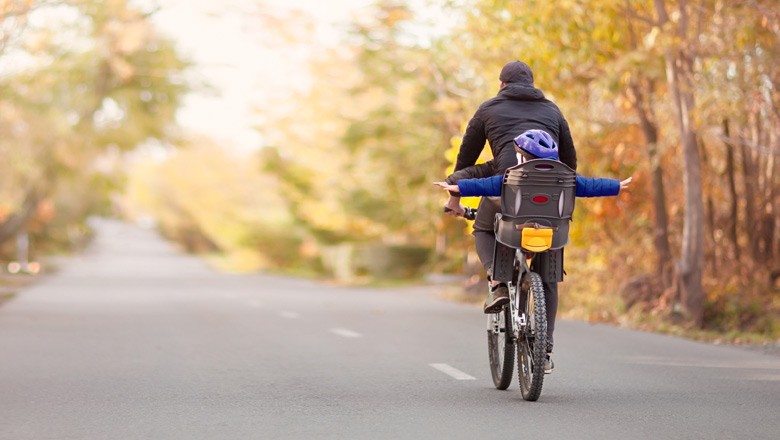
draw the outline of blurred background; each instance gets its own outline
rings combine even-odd
[[[562,284],[562,315],[707,338],[741,341],[776,340],[780,335],[780,172],[780,14],[776,0],[727,1],[643,0],[476,1],[264,0],[189,1],[183,0],[0,0],[0,264],[5,274],[47,271],[46,256],[78,251],[90,240],[89,216],[120,217],[157,230],[189,252],[200,254],[223,271],[264,271],[353,283],[395,284],[458,277],[456,291],[481,302],[485,285],[467,222],[441,215],[446,194],[430,185],[451,172],[465,126],[479,104],[497,93],[500,67],[518,58],[532,66],[538,87],[561,108],[571,125],[582,175],[635,180],[628,192],[618,197],[578,201],[567,258],[567,281]]]

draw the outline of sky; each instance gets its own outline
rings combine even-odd
[[[253,151],[263,145],[262,135],[253,128],[259,124],[259,108],[272,108],[274,103],[288,96],[292,91],[307,87],[306,60],[323,47],[337,45],[344,34],[346,26],[354,16],[369,13],[369,7],[375,0],[155,0],[161,8],[153,17],[160,31],[174,39],[182,53],[197,64],[191,75],[194,80],[205,82],[212,86],[213,92],[199,91],[189,94],[177,116],[180,126],[194,134],[204,134],[222,144],[231,146],[240,151]],[[452,18],[443,15],[435,0],[409,0],[419,22],[413,32],[421,39],[446,31]],[[296,38],[306,37],[303,44],[295,46],[281,45],[277,34],[271,30],[262,14],[280,17],[279,22],[290,24],[294,9],[311,19],[313,34],[293,29]]]
[[[263,145],[262,136],[253,128],[258,122],[258,115],[254,108],[267,104],[306,83],[307,79],[301,65],[316,46],[338,44],[341,29],[351,16],[370,4],[372,0],[267,0],[263,3],[251,0],[205,1],[179,0],[158,0],[161,8],[153,17],[161,32],[175,40],[182,53],[197,65],[190,74],[192,79],[209,84],[213,90],[201,90],[190,94],[176,118],[186,132],[204,134],[223,144],[232,146],[239,151],[250,151]],[[314,24],[315,40],[296,49],[280,46],[261,15],[261,7],[263,12],[280,17],[287,17],[295,8],[310,16]]]

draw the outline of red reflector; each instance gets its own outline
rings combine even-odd
[[[538,203],[544,203],[548,202],[549,198],[545,196],[534,196],[532,199],[533,202]]]

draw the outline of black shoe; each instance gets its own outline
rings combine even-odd
[[[509,302],[508,286],[504,283],[500,283],[491,288],[484,305],[484,313],[489,314],[498,313],[504,305]]]

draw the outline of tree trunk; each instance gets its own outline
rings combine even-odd
[[[729,193],[730,197],[729,222],[727,226],[727,233],[731,246],[735,263],[739,263],[741,257],[739,248],[737,231],[738,217],[738,203],[735,178],[735,171],[734,148],[729,140],[730,136],[729,123],[728,119],[723,119],[723,131],[726,138],[725,142],[726,150],[726,172],[727,176]]]
[[[704,252],[705,266],[709,268],[710,273],[716,273],[719,259],[718,256],[718,245],[715,232],[716,228],[716,210],[711,193],[708,192],[704,195],[705,199],[705,214],[706,224],[705,235],[708,242]],[[705,143],[699,138],[698,140],[699,152],[702,164],[702,188],[708,188],[712,181],[712,170],[708,165],[710,161]]]
[[[11,215],[4,221],[0,224],[0,245],[15,237],[19,231],[23,229],[36,212],[39,203],[41,199],[40,191],[36,189],[30,189],[27,193],[19,211]]]
[[[705,253],[705,258],[708,262],[709,271],[713,274],[717,272],[718,262],[718,250],[717,241],[715,235],[715,207],[711,195],[706,195],[706,213],[708,237],[710,244],[710,251]]]
[[[701,164],[696,133],[692,125],[694,119],[693,114],[695,103],[693,92],[693,57],[682,47],[669,47],[665,52],[665,59],[667,79],[673,100],[682,147],[683,163],[683,187],[685,211],[683,222],[682,247],[680,259],[675,266],[680,283],[680,294],[683,308],[688,318],[693,325],[700,327],[703,319],[704,294],[702,284],[704,229],[704,212]],[[678,31],[678,37],[682,37],[684,43],[687,29],[687,17],[686,2],[681,0],[679,10],[680,15]],[[662,29],[669,20],[665,7],[665,0],[654,0]]]
[[[776,236],[775,225],[775,219],[776,215],[774,211],[775,197],[775,188],[773,178],[775,171],[775,167],[776,157],[770,154],[767,158],[767,166],[765,176],[765,202],[763,212],[763,225],[762,229],[763,251],[763,261],[768,262],[774,261],[775,255],[774,250],[775,234]]]
[[[757,245],[758,241],[756,229],[757,229],[756,200],[756,186],[755,165],[750,148],[744,142],[741,147],[743,167],[742,165],[745,202],[745,216],[746,230],[748,241],[748,248],[749,254],[753,261],[757,261],[758,250]]]
[[[646,144],[648,157],[651,168],[651,177],[654,217],[653,239],[657,258],[656,273],[661,278],[664,288],[670,287],[673,278],[672,273],[672,257],[668,234],[668,217],[665,199],[665,190],[663,180],[663,170],[657,148],[658,136],[658,130],[652,115],[652,111],[639,84],[635,82],[631,86],[633,106],[639,119],[642,131]],[[648,89],[652,89],[652,83],[648,83]]]

